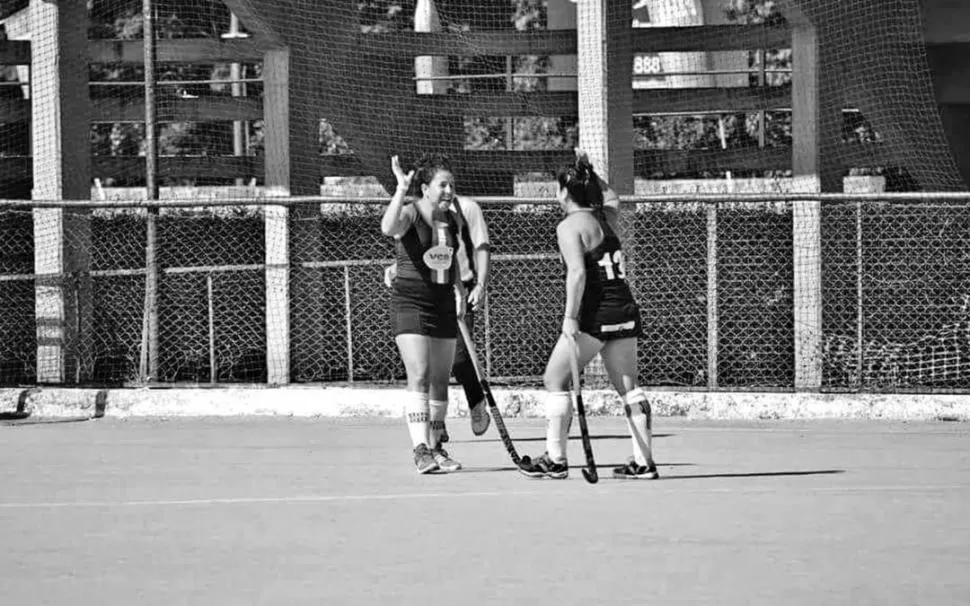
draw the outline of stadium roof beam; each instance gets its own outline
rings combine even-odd
[[[192,63],[199,64],[233,62],[262,62],[265,45],[253,38],[207,38],[203,39],[161,39],[157,41],[156,48],[157,61],[161,63]],[[144,55],[142,40],[89,40],[87,49],[89,62],[93,63],[114,64],[142,64]]]
[[[417,32],[363,33],[358,36],[358,53],[383,55],[391,52],[415,55],[496,56],[513,55],[542,55],[575,54],[577,50],[577,32],[574,28],[532,32],[513,31],[505,32],[488,31],[472,32]],[[653,27],[631,31],[632,48],[634,52],[722,51],[767,48],[786,48],[790,46],[790,31],[786,26],[744,25],[739,24],[684,27]]]

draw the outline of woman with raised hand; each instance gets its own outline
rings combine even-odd
[[[414,462],[419,473],[456,471],[462,467],[442,448],[440,440],[448,405],[448,382],[454,355],[459,321],[465,314],[466,298],[455,257],[461,218],[450,209],[455,195],[454,178],[448,158],[441,154],[424,154],[419,160],[415,169],[405,174],[397,155],[392,158],[392,170],[397,180],[397,188],[382,218],[382,233],[395,239],[397,274],[392,283],[391,316],[392,329],[407,375],[407,385],[404,404],[408,430],[412,441]],[[421,196],[412,203],[405,202],[413,180]]]
[[[626,280],[622,243],[618,235],[619,199],[606,182],[597,175],[584,152],[577,148],[575,163],[557,173],[558,189],[557,198],[565,215],[557,227],[558,246],[566,269],[566,300],[560,337],[549,358],[545,372],[547,431],[545,453],[520,467],[520,471],[528,477],[562,479],[568,477],[567,449],[569,428],[573,412],[569,389],[571,379],[570,358],[577,347],[580,368],[584,368],[596,354],[600,354],[611,382],[624,402],[634,453],[626,465],[614,469],[614,477],[629,479],[656,479],[658,475],[651,451],[651,408],[645,392],[637,386],[637,342],[642,333],[640,311]]]

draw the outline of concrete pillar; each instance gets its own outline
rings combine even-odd
[[[835,83],[832,70],[825,68],[831,50],[822,41],[818,28],[789,4],[786,15],[792,24],[793,74],[792,102],[793,116],[793,173],[796,190],[813,193],[842,191],[842,180],[838,151],[841,140],[841,104],[833,104],[830,100],[840,98],[832,89]],[[793,202],[794,312],[795,389],[801,391],[818,391],[822,383],[821,211],[821,205],[818,199]]]
[[[51,2],[47,0],[31,0],[29,7],[32,33],[31,74],[32,103],[31,110],[33,172],[33,200],[89,200],[91,191],[90,128],[90,106],[88,90],[87,41],[88,15],[85,2]],[[90,337],[93,308],[89,268],[90,242],[90,211],[55,209],[38,209],[33,212],[35,247],[35,310],[37,333],[37,382],[55,384],[88,379],[93,371]]]

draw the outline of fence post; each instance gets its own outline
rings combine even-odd
[[[149,382],[158,379],[159,347],[159,328],[158,305],[159,279],[157,257],[157,228],[159,209],[157,205],[147,208],[146,241],[146,270],[143,331],[140,364],[140,381]],[[156,84],[155,69],[156,55],[155,32],[155,10],[153,0],[142,0],[143,29],[145,114],[145,136],[146,200],[157,201],[159,197],[158,168],[158,145],[156,111]]]
[[[718,349],[719,345],[718,314],[718,272],[717,259],[718,241],[717,236],[718,210],[717,203],[707,205],[707,306],[707,389],[716,390],[718,386]]]
[[[828,65],[827,56],[832,51],[821,43],[818,29],[787,0],[783,5],[790,9],[786,15],[792,23],[793,74],[792,81],[793,140],[792,157],[795,191],[810,193],[841,191],[837,146],[841,143],[841,104],[833,102],[840,96],[833,90],[834,66]],[[793,240],[794,388],[799,391],[818,391],[822,384],[822,305],[821,282],[821,203],[817,198],[792,202]]]
[[[856,204],[856,267],[857,323],[856,345],[857,349],[856,358],[858,377],[858,383],[857,388],[861,389],[863,385],[864,357],[864,280],[863,237],[863,203],[859,200]]]
[[[208,337],[210,372],[210,384],[216,384],[218,380],[218,366],[216,352],[215,323],[215,315],[213,295],[213,277],[211,273],[206,276],[207,299]]]
[[[347,364],[348,382],[354,382],[354,358],[353,335],[352,309],[350,283],[350,266],[345,264],[343,267],[344,273],[345,315],[345,324],[347,344]]]
[[[271,205],[264,206],[265,267],[266,327],[266,346],[267,382],[272,385],[284,385],[290,383],[290,261],[289,238],[289,212],[287,206]],[[267,189],[267,196],[287,196],[286,190]]]
[[[491,334],[490,301],[489,295],[486,289],[483,302],[484,312],[484,329],[485,351],[485,372],[487,377],[492,377],[492,345]]]
[[[88,18],[86,3],[80,2],[53,3],[46,0],[31,0],[29,5],[31,28],[31,59],[30,68],[33,186],[32,199],[37,200],[89,200],[91,195],[90,122],[90,102],[88,94],[87,36]],[[93,371],[90,336],[93,307],[90,274],[90,212],[76,209],[33,209],[36,337],[36,379],[38,383],[63,383],[72,378],[87,379]]]

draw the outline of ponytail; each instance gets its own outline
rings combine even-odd
[[[557,180],[561,188],[565,188],[570,198],[580,207],[591,208],[598,214],[602,214],[604,210],[604,197],[599,177],[595,172],[590,162],[577,159],[574,165],[564,169],[557,174]]]

